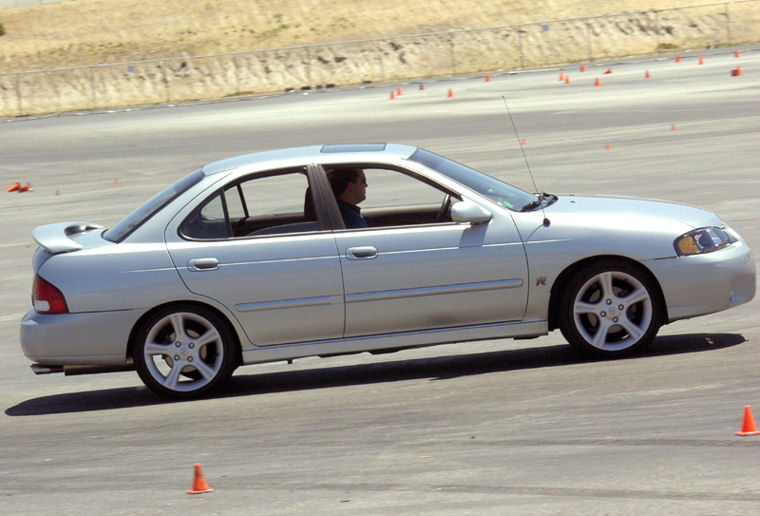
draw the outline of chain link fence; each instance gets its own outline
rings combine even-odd
[[[327,86],[389,81],[500,70],[512,70],[616,58],[714,46],[725,46],[758,41],[760,32],[760,0],[741,0],[732,2],[682,8],[623,13],[594,17],[468,30],[451,31],[368,40],[194,57],[153,60],[72,68],[0,74],[0,117],[162,103]]]

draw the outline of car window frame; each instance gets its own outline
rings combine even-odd
[[[166,187],[136,208],[112,227],[105,230],[101,233],[104,239],[114,243],[121,243],[149,221],[156,215],[182,195],[201,182],[205,177],[201,168],[179,179]]]
[[[180,238],[186,241],[211,242],[234,241],[253,239],[279,237],[288,237],[320,233],[332,230],[332,217],[327,216],[321,182],[319,175],[312,165],[302,165],[254,172],[235,179],[215,189],[202,201],[186,215],[177,227],[177,233]],[[315,231],[302,231],[290,233],[279,233],[255,235],[251,234],[234,236],[227,203],[226,195],[228,191],[235,189],[240,199],[246,218],[251,217],[242,188],[242,183],[262,178],[288,174],[302,174],[306,177],[308,186],[311,190],[312,200],[314,202],[316,221],[319,225],[319,229]],[[214,200],[218,194],[220,197],[224,214],[224,218],[228,235],[223,237],[207,238],[194,237],[184,233],[183,228],[188,220],[202,210],[206,205]],[[325,183],[327,178],[323,178]]]
[[[394,228],[436,226],[458,223],[454,221],[432,222],[409,224],[374,226],[359,228],[346,228],[335,197],[328,180],[326,170],[332,167],[351,168],[392,170],[420,181],[440,191],[445,195],[449,195],[457,201],[462,201],[462,194],[426,176],[408,168],[391,163],[383,162],[370,162],[366,161],[346,162],[341,161],[337,162],[321,162],[316,166],[326,185],[326,192],[323,192],[328,209],[330,213],[334,231],[361,231],[380,230]]]
[[[489,203],[512,212],[521,212],[525,207],[535,200],[536,196],[501,179],[492,176],[452,159],[418,147],[408,160],[425,167],[452,180],[476,194]],[[525,203],[519,210],[512,203],[504,204],[504,200],[499,201],[474,186],[472,178],[477,178],[489,182],[498,183],[522,197]],[[445,163],[452,163],[456,168],[452,170],[441,170],[429,162],[431,158],[441,160]],[[470,180],[464,180],[468,174],[472,174]]]

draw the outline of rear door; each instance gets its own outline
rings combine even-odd
[[[194,293],[212,298],[228,307],[240,321],[252,343],[258,346],[329,339],[343,337],[344,309],[341,270],[333,236],[326,223],[314,209],[315,197],[312,192],[307,167],[255,174],[235,182],[212,194],[184,220],[177,233],[166,235],[169,252],[185,284]]]

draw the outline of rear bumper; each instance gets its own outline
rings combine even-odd
[[[646,263],[658,278],[664,294],[668,312],[668,322],[721,311],[749,302],[754,297],[756,288],[756,276],[754,259],[751,250],[745,243],[741,241],[719,251],[702,255],[655,260]]]
[[[131,330],[142,312],[137,310],[60,314],[40,314],[31,309],[22,320],[20,330],[20,341],[22,350],[26,357],[41,366],[124,366],[128,364],[127,355],[128,340]]]

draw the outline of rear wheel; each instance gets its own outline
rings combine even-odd
[[[158,311],[146,320],[138,331],[134,356],[135,366],[140,377],[147,387],[158,394],[168,398],[183,399],[199,396],[217,387],[229,379],[236,366],[234,336],[221,316],[207,308],[191,305],[175,305]]]
[[[651,343],[660,327],[662,309],[656,286],[651,278],[634,265],[624,262],[607,261],[589,264],[576,272],[566,285],[560,304],[559,322],[562,333],[571,345],[582,352],[604,357],[623,355],[641,349]]]

